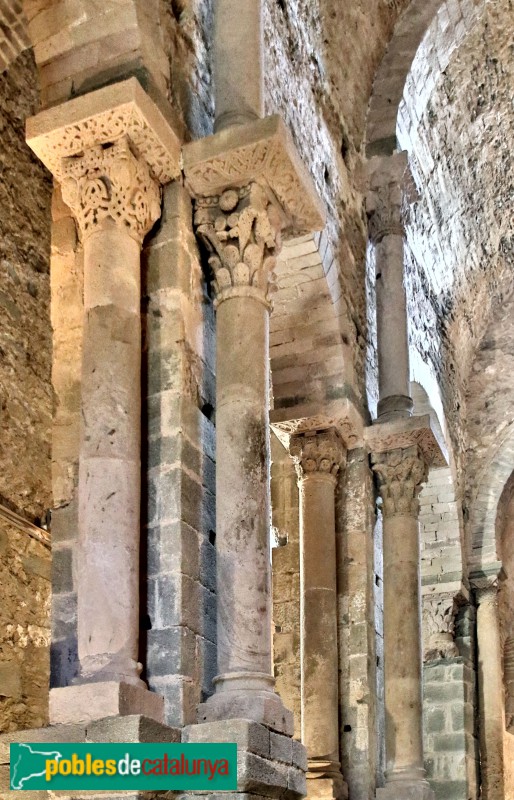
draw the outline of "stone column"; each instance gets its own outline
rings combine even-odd
[[[290,452],[295,461],[298,476],[300,497],[300,604],[301,626],[301,716],[302,742],[307,747],[308,759],[307,788],[309,797],[338,800],[349,795],[340,770],[339,747],[337,612],[335,513],[335,490],[338,470],[345,457],[345,451],[334,429],[291,437]]]
[[[479,717],[482,794],[483,800],[504,800],[504,773],[503,750],[504,721],[503,686],[501,643],[498,610],[498,596],[496,584],[476,590],[477,606],[478,681],[479,693]]]
[[[84,248],[84,305],[81,398],[82,425],[80,442],[78,495],[79,501],[78,546],[74,555],[77,583],[79,676],[76,685],[52,690],[50,697],[51,723],[83,721],[120,714],[142,713],[157,719],[162,718],[164,699],[150,692],[139,677],[141,666],[138,662],[139,604],[141,355],[140,295],[140,254],[143,238],[160,216],[160,184],[176,174],[178,163],[177,138],[162,115],[134,80],[71,101],[28,121],[28,141],[60,182],[63,199],[75,216]]]
[[[209,263],[213,272],[217,321],[216,477],[217,619],[218,675],[215,681],[216,693],[205,705],[205,719],[236,717],[253,719],[284,731],[290,729],[291,717],[275,693],[271,667],[271,612],[269,438],[269,281],[279,247],[280,219],[261,186],[253,182],[244,188],[225,190],[217,200],[198,201],[195,216],[196,231],[210,252]]]
[[[375,157],[370,160],[368,168],[370,176],[369,191],[367,197],[367,211],[369,223],[369,237],[375,252],[377,342],[379,374],[379,392],[378,417],[381,421],[410,416],[413,405],[410,395],[410,383],[408,337],[408,324],[404,275],[404,240],[405,236],[403,210],[408,163],[407,154],[404,152],[385,157]]]
[[[269,343],[270,280],[279,248],[281,230],[315,230],[323,225],[323,214],[310,180],[279,117],[272,117],[239,127],[233,127],[183,148],[186,184],[195,200],[195,228],[207,251],[212,274],[217,317],[216,460],[217,638],[219,675],[214,679],[215,693],[199,710],[200,722],[239,718],[261,723],[281,733],[293,734],[293,718],[273,689],[271,641],[269,397]]]
[[[251,122],[264,116],[263,41],[262,0],[216,0],[215,7],[214,58],[214,75],[216,116],[214,128],[217,132],[231,126]]]

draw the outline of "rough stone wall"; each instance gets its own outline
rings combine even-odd
[[[466,439],[466,392],[475,353],[495,308],[495,299],[503,298],[512,267],[512,237],[509,204],[513,195],[509,145],[502,132],[509,127],[512,111],[509,88],[512,82],[512,65],[509,53],[512,22],[510,1],[487,4],[480,20],[452,57],[441,76],[436,48],[424,48],[424,69],[418,69],[411,82],[410,93],[415,94],[416,85],[422,86],[427,74],[440,75],[424,111],[406,102],[403,108],[399,135],[401,146],[410,150],[412,168],[420,193],[420,199],[413,209],[408,230],[407,279],[411,344],[432,367],[439,380],[460,478],[466,465],[466,448],[472,446]]]
[[[50,552],[45,546],[0,519],[0,585],[2,589],[0,608],[0,733],[45,725],[48,720],[49,642],[50,566]]]
[[[0,500],[7,501],[18,511],[31,517],[40,517],[51,504],[50,469],[50,432],[52,408],[52,393],[50,379],[51,357],[51,334],[49,313],[50,183],[47,173],[32,155],[24,140],[24,125],[26,117],[34,113],[38,103],[37,75],[31,54],[27,52],[14,62],[0,79],[0,210],[0,426]]]

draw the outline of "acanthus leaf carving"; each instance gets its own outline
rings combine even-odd
[[[273,272],[281,245],[280,230],[281,224],[280,215],[270,201],[263,187],[255,182],[241,189],[227,189],[219,197],[201,198],[196,203],[194,220],[197,235],[204,244],[209,254],[209,262],[214,276],[213,281],[217,305],[227,298],[237,296],[252,296],[270,307],[269,295],[273,284]]]
[[[460,654],[454,640],[455,618],[459,606],[453,593],[439,593],[423,596],[422,613],[423,618],[424,662],[442,658],[453,658]]]
[[[372,468],[377,476],[384,516],[389,517],[396,515],[403,515],[418,516],[419,510],[419,495],[422,485],[426,481],[428,474],[428,465],[422,452],[418,446],[414,446],[404,449],[395,449],[388,452],[376,453],[372,454]]]

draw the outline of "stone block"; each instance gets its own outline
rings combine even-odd
[[[292,743],[292,764],[296,766],[301,770],[306,771],[308,767],[307,751],[304,745],[299,741],[293,738]]]
[[[180,730],[160,723],[153,719],[140,715],[131,715],[123,717],[114,717],[94,721],[86,726],[86,741],[97,743],[107,742],[148,743],[175,743],[180,742],[181,738]]]
[[[238,750],[238,790],[261,794],[268,797],[285,798],[296,794],[288,795],[288,766],[262,758],[254,754]]]
[[[194,676],[197,670],[196,647],[196,638],[193,632],[183,626],[179,625],[165,629],[153,628],[147,632],[147,647],[146,670],[148,678],[173,674],[184,674],[190,676]]]
[[[270,757],[272,760],[288,764],[292,764],[293,752],[292,746],[293,742],[292,738],[272,732],[270,732]]]
[[[76,635],[72,635],[64,639],[52,640],[50,647],[50,688],[64,687],[71,683],[78,673],[79,665],[78,660],[77,639]]]
[[[416,782],[400,781],[389,782],[384,788],[378,788],[376,794],[377,800],[435,800],[435,795],[428,782],[420,781]]]
[[[190,677],[179,675],[156,677],[149,680],[149,687],[164,698],[164,722],[171,727],[181,727],[192,724],[196,719],[196,709],[200,700],[201,692],[200,685]]]
[[[215,693],[207,702],[200,705],[198,709],[198,722],[212,722],[222,719],[249,719],[264,725],[277,732],[292,736],[294,731],[294,720],[292,712],[285,708],[279,696],[273,692],[259,691],[244,692],[230,691]]]
[[[49,703],[50,720],[53,725],[82,722],[86,723],[112,716],[141,715],[149,717],[159,722],[163,722],[164,710],[164,701],[162,697],[144,688],[128,684],[111,681],[83,684],[51,689]]]
[[[270,758],[270,731],[264,726],[250,720],[242,719],[231,719],[198,724],[185,727],[182,734],[182,741],[189,743],[200,743],[217,742],[236,743],[239,749],[266,758]]]
[[[18,731],[2,734],[0,734],[0,764],[6,765],[10,763],[10,756],[9,749],[11,743],[47,743],[45,742],[53,743],[57,742],[64,743],[83,743],[85,740],[85,725],[77,724],[72,725],[57,725]],[[27,796],[27,792],[23,792],[23,796]]]
[[[54,548],[52,554],[52,590],[56,593],[62,593],[73,592],[72,551],[70,547],[61,547],[59,548]]]

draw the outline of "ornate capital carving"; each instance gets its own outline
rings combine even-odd
[[[428,466],[422,452],[419,447],[413,446],[405,449],[396,449],[383,453],[376,453],[372,455],[372,468],[378,478],[379,489],[382,499],[384,516],[389,517],[396,515],[409,515],[417,517],[419,512],[419,494],[423,482],[428,478]]]
[[[308,433],[291,437],[289,449],[295,465],[299,480],[304,479],[310,475],[317,474],[325,476],[331,479],[335,482],[338,471],[345,458],[345,449],[337,433],[333,429],[314,433]]]
[[[454,594],[450,593],[436,594],[423,596],[423,624],[424,660],[428,661],[443,658],[451,658],[459,655],[458,649],[454,641],[455,617],[458,607]]]
[[[160,216],[160,187],[152,177],[145,161],[132,153],[128,140],[124,138],[109,147],[93,147],[80,156],[63,159],[61,184],[63,200],[73,211],[84,239],[108,220],[113,221],[140,243]]]
[[[406,153],[397,153],[386,157],[376,157],[371,160],[369,166],[370,179],[366,202],[369,238],[375,245],[381,242],[384,237],[390,235],[396,235],[405,236],[405,226],[409,205],[416,198],[416,191],[409,167]]]
[[[263,187],[254,182],[241,189],[227,189],[220,196],[197,199],[194,220],[197,234],[209,252],[209,263],[213,272],[213,285],[216,295],[216,305],[231,297],[244,296],[254,297],[270,308],[269,294],[276,260],[281,244],[280,234],[281,222],[280,215],[269,199]]]

